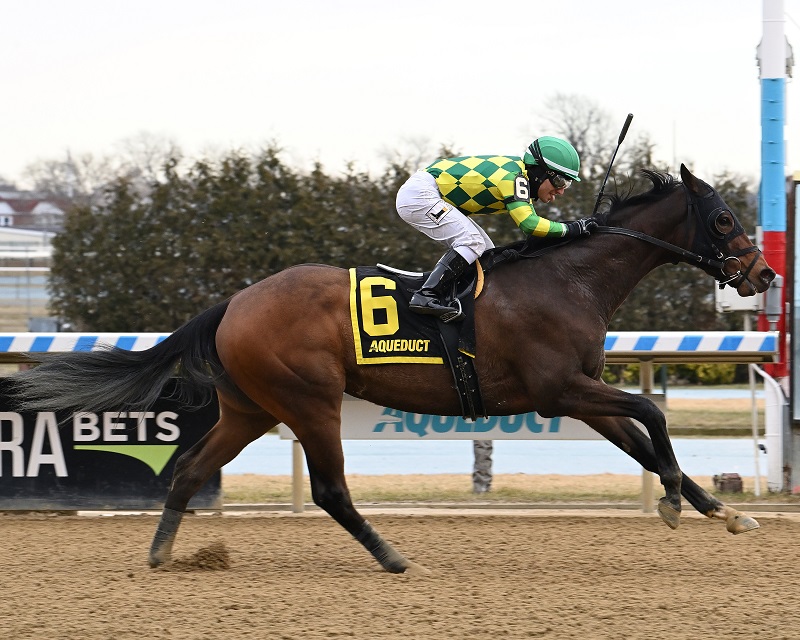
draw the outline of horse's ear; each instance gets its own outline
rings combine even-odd
[[[685,186],[695,195],[702,196],[706,195],[711,189],[711,187],[691,173],[689,169],[682,163],[680,169],[681,179]]]

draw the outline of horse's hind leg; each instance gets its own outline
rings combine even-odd
[[[277,419],[260,409],[246,411],[233,406],[220,397],[220,420],[204,437],[177,460],[175,469],[163,512],[148,555],[150,567],[156,567],[168,561],[181,520],[190,499],[216,471],[229,462],[246,446],[278,423]]]
[[[647,470],[657,474],[657,465],[654,449],[651,441],[630,419],[618,417],[589,418],[586,423],[641,464]],[[689,477],[682,474],[681,493],[696,510],[708,517],[724,520],[728,531],[734,534],[742,533],[759,528],[758,521],[724,504],[701,487]]]
[[[344,457],[339,433],[340,429],[339,416],[325,420],[316,415],[315,424],[322,425],[317,430],[299,429],[295,431],[304,449],[308,465],[312,495],[315,504],[324,510],[370,552],[385,570],[391,573],[428,574],[428,570],[404,557],[392,545],[382,538],[372,526],[354,507],[346,483],[344,472]]]

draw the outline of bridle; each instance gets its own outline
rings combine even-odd
[[[727,246],[734,240],[745,233],[737,219],[718,196],[715,190],[709,186],[710,192],[701,197],[695,195],[683,184],[687,199],[687,215],[691,218],[693,213],[698,222],[697,226],[702,232],[695,235],[694,244],[691,251],[635,230],[620,227],[598,226],[595,232],[630,236],[647,242],[677,254],[687,261],[699,264],[720,271],[720,275],[714,276],[722,290],[726,285],[736,288],[746,280],[762,252],[754,245],[731,253]],[[722,231],[720,219],[726,215],[732,216],[733,228],[726,233]],[[754,258],[744,272],[740,257],[756,251],[759,255]],[[727,273],[724,268],[730,264],[737,270],[733,275]],[[711,209],[716,202],[708,203],[702,202],[716,197],[721,205]]]

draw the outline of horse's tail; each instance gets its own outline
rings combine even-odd
[[[109,346],[93,351],[38,355],[34,358],[42,364],[12,375],[11,400],[20,411],[56,411],[60,410],[123,411],[149,408],[158,398],[162,389],[172,377],[180,378],[177,395],[182,404],[209,400],[216,381],[225,373],[216,349],[215,335],[230,302],[226,300],[190,320],[156,346],[142,351],[131,351]]]

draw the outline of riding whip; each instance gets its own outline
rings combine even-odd
[[[604,190],[606,184],[617,153],[626,135],[634,114],[629,113],[626,119],[618,139],[618,143],[613,154],[607,171],[599,192],[592,214],[593,217],[596,213],[601,201]]]

